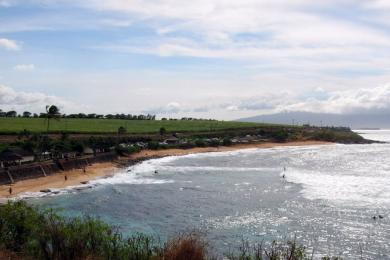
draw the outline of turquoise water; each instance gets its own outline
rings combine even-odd
[[[240,244],[242,238],[255,242],[290,239],[294,237],[300,242],[315,250],[316,257],[323,254],[339,255],[347,259],[360,257],[361,253],[365,259],[390,259],[390,160],[390,144],[374,144],[372,145],[333,145],[302,147],[283,147],[268,149],[252,149],[230,152],[201,154],[177,157],[169,157],[147,161],[120,172],[113,177],[96,181],[87,189],[79,191],[68,190],[59,195],[29,199],[34,203],[63,209],[64,214],[71,215],[87,214],[99,217],[118,227],[125,235],[140,232],[158,236],[164,239],[180,232],[196,229],[205,233],[215,250],[219,252],[227,252]],[[383,140],[390,136],[390,132],[369,132],[368,136]],[[383,219],[372,220],[372,215],[384,215]]]

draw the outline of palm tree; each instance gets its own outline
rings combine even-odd
[[[49,132],[50,122],[51,119],[54,119],[59,120],[60,116],[61,116],[60,111],[58,107],[54,105],[47,105],[46,108],[46,113],[47,129],[47,133]]]

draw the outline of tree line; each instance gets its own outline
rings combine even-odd
[[[156,116],[155,115],[147,114],[146,115],[142,114],[137,115],[127,114],[105,114],[107,115],[92,113],[88,114],[84,113],[78,113],[76,114],[63,114],[59,115],[59,118],[71,118],[94,119],[112,119],[135,120],[156,120]],[[24,111],[23,113],[17,113],[17,112],[13,110],[9,111],[4,111],[0,109],[0,117],[12,117],[35,118],[47,118],[48,115],[46,111],[46,113],[32,113],[28,111]]]
[[[56,117],[61,118],[68,118],[91,119],[110,119],[133,120],[156,120],[156,115],[146,114],[123,114],[125,113],[117,114],[105,114],[107,115],[102,114],[90,113],[89,114],[83,113],[77,113],[73,114],[60,114]],[[34,118],[48,118],[48,113],[34,113],[27,111],[22,112],[24,113],[16,113],[18,112],[13,110],[9,111],[4,111],[0,109],[0,117],[11,117]],[[174,121],[195,121],[199,120],[206,121],[217,121],[212,119],[207,119],[188,117],[183,117],[178,119],[176,118],[166,118],[164,117],[160,120],[167,121],[165,120]],[[53,105],[48,107],[55,107],[59,111],[58,107]]]

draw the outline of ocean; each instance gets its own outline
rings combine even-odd
[[[88,215],[98,217],[116,226],[125,236],[139,232],[149,234],[165,240],[181,232],[197,230],[205,235],[214,250],[220,253],[231,251],[238,247],[243,239],[253,242],[269,243],[274,240],[284,241],[294,239],[308,247],[309,251],[313,250],[316,257],[326,254],[351,259],[362,257],[366,259],[390,259],[390,144],[350,145],[337,144],[300,147],[281,147],[266,149],[250,149],[228,152],[220,152],[168,157],[146,161],[118,172],[114,177],[93,181],[88,189],[68,189],[57,195],[28,199],[31,203],[61,209],[62,214],[71,216]],[[363,136],[369,139],[390,141],[390,130],[360,130]]]

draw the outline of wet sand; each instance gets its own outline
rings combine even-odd
[[[20,181],[11,185],[0,185],[0,199],[4,201],[9,198],[15,197],[26,192],[38,192],[47,189],[60,189],[72,186],[76,186],[89,181],[100,178],[107,177],[114,175],[119,169],[117,164],[113,162],[106,162],[104,163],[96,163],[86,168],[86,172],[84,173],[83,169],[79,169],[57,173],[50,176]],[[296,141],[298,142],[278,143],[272,143],[272,142],[253,144],[241,144],[229,146],[213,147],[200,147],[188,149],[175,149],[153,150],[143,150],[140,152],[132,155],[124,159],[140,159],[169,156],[176,156],[197,153],[231,151],[252,148],[269,148],[283,146],[300,146],[333,144],[328,142],[312,141]],[[9,193],[10,186],[12,189],[12,194]]]

